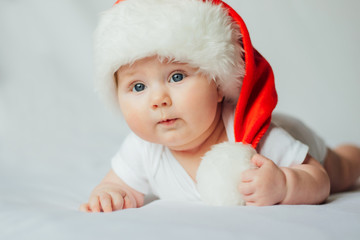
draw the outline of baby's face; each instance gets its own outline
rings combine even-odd
[[[160,62],[157,57],[150,57],[136,61],[132,66],[124,66],[119,69],[116,74],[118,85],[118,98],[121,109],[125,119],[133,132],[143,139],[150,142],[162,144],[174,150],[186,149],[201,143],[202,139],[206,139],[211,134],[211,130],[214,126],[219,104],[222,100],[222,96],[219,92],[214,81],[210,80],[202,74],[197,73],[197,69],[193,68],[188,65],[180,63],[172,63]]]

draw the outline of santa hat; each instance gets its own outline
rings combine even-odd
[[[236,104],[235,119],[235,141],[252,144],[254,148],[270,124],[272,110],[275,108],[277,100],[272,69],[265,59],[253,48],[247,29],[242,19],[230,6],[219,0],[118,0],[112,8],[102,14],[98,27],[95,33],[95,62],[96,90],[104,100],[118,106],[114,74],[122,66],[143,58],[157,55],[161,58],[187,63],[195,67],[199,67],[199,71],[206,74],[215,81],[224,94],[226,100]]]

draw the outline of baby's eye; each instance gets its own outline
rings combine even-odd
[[[176,73],[172,75],[170,79],[170,82],[177,82],[182,81],[185,77],[186,76],[182,73]]]
[[[146,87],[143,83],[137,83],[133,86],[132,91],[135,92],[139,92],[143,91]]]

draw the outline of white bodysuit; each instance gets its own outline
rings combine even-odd
[[[200,196],[196,188],[196,184],[181,165],[173,156],[170,150],[165,146],[144,141],[138,137],[134,133],[130,133],[124,141],[120,149],[112,160],[112,167],[115,173],[127,184],[134,189],[142,193],[147,194],[151,193],[157,196],[161,199],[194,201],[201,201]],[[272,122],[268,130],[261,140],[257,148],[259,153],[275,162],[279,166],[283,166],[287,167],[300,164],[304,161],[308,152],[316,159],[322,162],[325,157],[327,149],[325,143],[308,128],[300,122],[295,119],[282,115],[274,115]],[[229,105],[224,105],[222,116],[229,142],[234,142],[234,108]],[[282,128],[289,130],[292,135],[308,144],[307,145],[297,140]]]

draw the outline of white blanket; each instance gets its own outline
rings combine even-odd
[[[2,193],[6,193],[8,197],[2,198],[0,208],[0,239],[125,239],[265,239],[359,239],[360,213],[360,188],[352,192],[332,196],[326,204],[315,206],[282,206],[260,207],[212,207],[199,204],[158,200],[151,203],[139,209],[130,209],[106,214],[102,213],[90,214],[78,212],[75,207],[81,200],[74,188],[63,189],[58,185],[39,183],[39,185],[25,184],[21,189],[29,192],[23,193],[1,187]]]
[[[92,189],[110,168],[110,159],[129,130],[118,115],[110,113],[99,101],[92,89],[92,37],[98,13],[111,6],[115,0],[90,1],[0,0],[0,239],[70,239],[259,239],[360,239],[360,182],[353,191],[331,196],[326,204],[315,206],[227,207],[212,207],[200,204],[156,200],[139,209],[132,209],[106,214],[87,214],[77,211],[80,204],[86,201]],[[228,2],[243,16],[248,26],[255,46],[267,58],[274,68],[280,99],[278,110],[298,116],[323,136],[330,146],[349,141],[360,145],[359,77],[360,31],[358,27],[360,4],[356,1],[247,1],[233,0]]]

